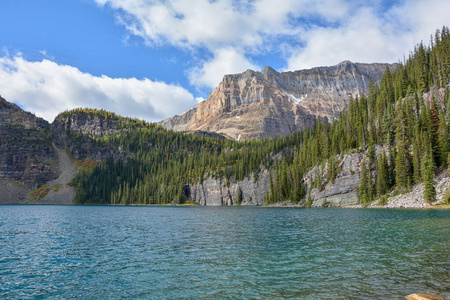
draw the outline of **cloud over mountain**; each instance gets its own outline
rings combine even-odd
[[[196,66],[188,71],[191,84],[198,87],[205,86],[211,88],[218,84],[224,74],[243,71],[250,66],[258,66],[255,56],[271,53],[282,55],[285,62],[284,70],[292,70],[322,65],[333,65],[348,59],[361,62],[396,62],[413,47],[417,40],[428,40],[428,34],[445,25],[449,20],[450,2],[437,0],[379,1],[322,0],[318,1],[298,0],[273,1],[269,0],[242,1],[222,0],[213,1],[203,0],[185,1],[181,0],[94,0],[97,4],[110,7],[117,11],[117,21],[127,28],[131,34],[141,37],[149,46],[169,45],[193,51],[193,57],[204,55],[204,50],[212,59],[205,61],[201,56]]]
[[[36,62],[30,62],[18,55],[12,58],[6,57],[0,58],[0,90],[3,97],[20,105],[24,108],[51,122],[57,114],[65,110],[72,109],[77,107],[102,108],[126,116],[136,117],[150,121],[157,121],[174,115],[187,109],[196,103],[193,95],[178,85],[144,79],[128,78],[111,78],[107,76],[94,76],[88,73],[84,73],[75,67],[65,65],[61,65],[46,59]]]

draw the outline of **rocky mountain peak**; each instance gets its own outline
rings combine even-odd
[[[9,124],[12,125],[18,125],[22,126],[27,129],[34,128],[39,128],[49,130],[50,126],[48,122],[43,119],[23,110],[17,105],[13,103],[7,101],[0,96],[0,126]]]
[[[260,72],[249,70],[239,74],[226,75],[218,87],[214,89],[207,99],[181,115],[162,121],[161,125],[168,129],[183,131],[193,131],[198,130],[221,133],[235,139],[267,138],[286,135],[312,126],[316,117],[325,118],[330,121],[334,120],[347,105],[351,96],[358,96],[368,92],[369,77],[376,83],[388,64],[366,64],[344,61],[334,66],[314,68],[289,72],[279,72],[268,66],[264,68]]]
[[[269,66],[267,66],[263,68],[260,73],[265,76],[272,75],[272,76],[275,75],[275,76],[280,74],[280,73],[276,71],[276,70]]]

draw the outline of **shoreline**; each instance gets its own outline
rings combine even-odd
[[[318,206],[309,207],[289,202],[266,205],[211,205],[189,204],[115,204],[75,204],[47,203],[43,204],[39,203],[34,204],[32,203],[0,203],[0,206],[81,206],[124,207],[204,207],[208,208],[215,207],[249,207],[272,208],[284,208],[327,209],[331,208],[344,209],[401,209],[430,210],[450,210],[450,204],[445,204],[427,205],[422,207],[408,206],[390,207],[378,205],[373,205],[365,207],[359,204],[351,205],[337,206],[333,205],[324,207]]]

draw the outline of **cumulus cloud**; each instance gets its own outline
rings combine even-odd
[[[210,50],[226,47],[233,47],[253,49],[270,44],[270,36],[291,35],[298,33],[302,30],[295,20],[299,18],[316,18],[326,22],[334,22],[344,17],[350,8],[345,0],[287,0],[279,1],[267,0],[243,1],[227,0],[189,0],[94,0],[98,5],[103,6],[107,5],[118,11],[117,20],[133,34],[141,37],[151,45],[168,44],[185,47],[204,47]]]
[[[291,11],[294,3],[299,1],[287,0],[276,5],[271,1],[266,0],[258,1],[254,5],[247,1],[219,0],[215,1],[203,0],[171,0],[167,1],[161,0],[150,1],[144,0],[94,0],[100,5],[108,5],[115,9],[119,10],[118,19],[130,32],[143,38],[150,44],[155,45],[166,43],[177,46],[188,47],[204,47],[211,49],[225,45],[230,46],[238,46],[257,47],[263,43],[262,34],[271,32],[275,30],[280,33],[291,31],[287,22],[287,14]],[[262,26],[267,24],[271,26]]]
[[[204,86],[212,88],[216,87],[221,81],[224,75],[229,74],[233,74],[242,72],[248,69],[258,70],[260,67],[248,60],[243,54],[238,52],[235,48],[230,47],[230,48],[219,49],[215,51],[213,59],[205,62],[199,67],[193,68],[189,73],[189,78],[192,84],[196,86]]]
[[[448,25],[450,6],[450,2],[435,0],[411,0],[402,3],[380,13],[376,6],[363,6],[357,7],[336,27],[317,26],[305,32],[300,38],[305,42],[305,46],[292,49],[287,61],[287,69],[293,70],[325,65],[333,65],[345,60],[350,60],[360,62],[397,62],[402,59],[403,55],[407,56],[414,46],[422,40],[426,44],[428,44],[430,36],[444,25]]]
[[[267,0],[245,1],[223,0],[212,1],[206,0],[93,0],[101,6],[107,5],[116,10],[119,23],[126,27],[131,34],[141,37],[150,46],[169,45],[191,50],[196,55],[198,49],[204,50],[213,56],[212,60],[205,62],[201,58],[196,60],[203,62],[187,72],[192,84],[198,87],[213,87],[217,85],[225,74],[240,72],[250,68],[259,68],[249,57],[255,54],[266,53],[280,46],[275,44],[272,37],[292,37],[305,31],[304,25],[295,21],[300,18],[317,18],[324,22],[333,22],[345,16],[350,7],[342,0],[321,0],[317,1],[301,0],[287,0],[279,1]]]
[[[235,57],[239,57],[246,67],[254,65],[251,60],[252,55],[264,53],[284,53],[286,61],[286,69],[290,70],[325,65],[332,65],[344,60],[350,60],[364,62],[394,62],[399,60],[413,48],[415,44],[421,40],[427,41],[430,34],[444,25],[448,25],[450,2],[439,0],[416,0],[392,2],[378,1],[336,0],[285,0],[281,1],[265,0],[218,0],[214,1],[204,0],[94,0],[100,5],[107,5],[116,10],[119,22],[133,34],[141,37],[150,45],[155,46],[165,44],[190,49],[204,48],[214,56],[214,60],[205,62],[193,69],[194,73],[190,75],[193,84],[210,86],[228,71],[235,71],[235,67],[213,72],[212,66],[219,65],[220,51],[235,52]]]
[[[0,58],[0,92],[3,98],[21,105],[25,109],[51,122],[57,114],[65,110],[79,107],[102,108],[125,116],[136,117],[150,121],[158,121],[182,112],[196,103],[192,94],[178,85],[144,79],[140,80],[133,78],[111,78],[107,76],[94,76],[88,73],[84,73],[74,67],[66,65],[61,65],[46,59],[36,62],[30,62],[19,56]]]
[[[402,54],[400,44],[404,44],[405,37],[395,35],[382,20],[378,19],[373,10],[369,8],[363,8],[346,20],[343,25],[337,28],[325,27],[318,27],[311,30],[304,34],[303,38],[307,46],[293,50],[291,55],[288,59],[288,65],[287,69],[292,70],[308,68],[326,65],[333,65],[345,60],[350,60],[358,62],[392,62],[393,58],[397,60]]]

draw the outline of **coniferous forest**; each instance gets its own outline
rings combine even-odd
[[[187,199],[184,192],[185,185],[200,182],[209,177],[239,181],[249,176],[256,178],[263,168],[271,171],[270,189],[267,193],[264,201],[268,204],[284,201],[308,204],[308,187],[305,183],[305,174],[315,166],[328,163],[327,180],[333,182],[336,171],[336,156],[355,151],[362,151],[366,158],[362,165],[358,196],[361,204],[366,205],[394,191],[405,191],[415,184],[424,183],[424,199],[429,202],[434,201],[436,194],[433,180],[437,171],[450,165],[450,30],[445,26],[432,36],[428,45],[419,43],[405,60],[391,69],[387,68],[378,85],[370,82],[368,95],[353,98],[346,110],[341,113],[338,120],[330,123],[323,119],[317,119],[313,128],[276,139],[255,140],[240,142],[198,135],[168,131],[155,124],[143,124],[117,134],[106,134],[89,138],[91,143],[99,147],[118,148],[124,153],[123,157],[109,159],[79,173],[72,182],[77,192],[75,202],[82,204],[149,204],[184,203]],[[72,134],[73,141],[82,140],[78,135]],[[314,182],[312,186],[319,187],[324,182]],[[72,111],[65,114],[75,114],[81,111]],[[436,97],[440,93],[444,97]]]

